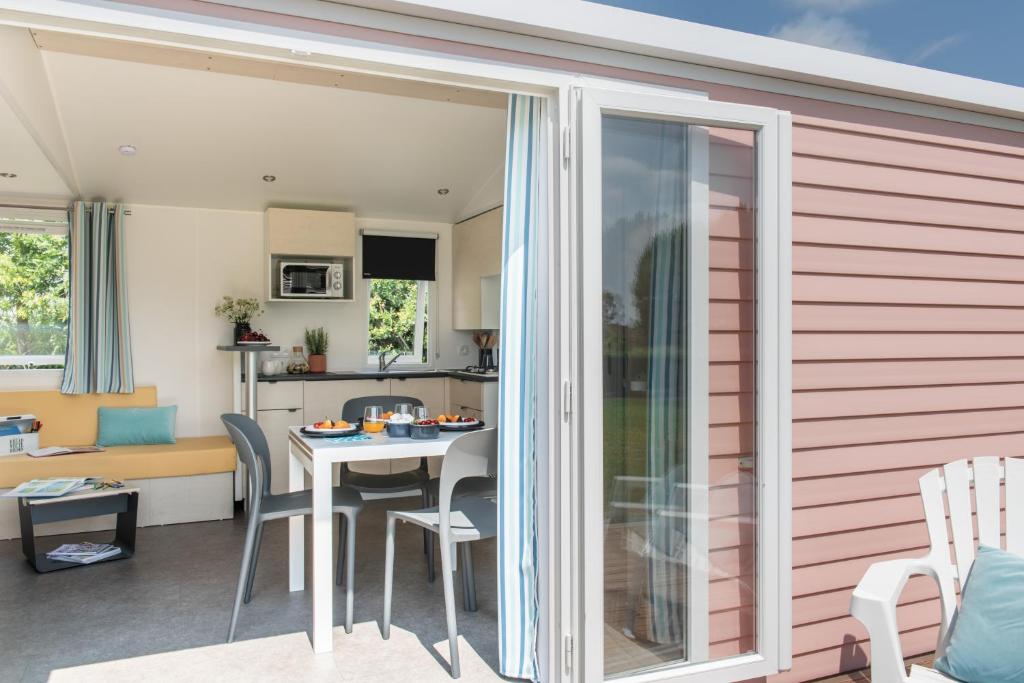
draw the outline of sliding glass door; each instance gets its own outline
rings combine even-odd
[[[584,90],[579,97],[580,141],[579,182],[582,291],[582,446],[580,456],[583,584],[581,590],[584,677],[655,679],[691,675],[717,680],[740,680],[779,667],[780,488],[777,441],[778,405],[765,405],[766,394],[779,389],[777,323],[763,314],[778,309],[779,115],[772,110],[725,105],[694,99]]]

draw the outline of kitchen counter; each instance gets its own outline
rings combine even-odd
[[[484,383],[493,382],[498,382],[498,373],[483,375],[458,369],[451,370],[402,370],[385,372],[367,371],[351,371],[316,373],[263,375],[257,374],[257,381],[262,382],[313,381],[340,381],[349,380],[423,378],[436,378],[453,377],[464,380]]]

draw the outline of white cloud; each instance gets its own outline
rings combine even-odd
[[[881,56],[881,51],[872,45],[867,31],[858,27],[844,17],[826,17],[815,11],[808,11],[798,18],[784,24],[773,32],[773,37],[785,40],[838,50],[872,56]]]
[[[939,53],[964,41],[966,35],[957,33],[959,34],[952,34],[932,42],[924,46],[913,55],[909,61],[913,64],[919,64],[925,61]]]
[[[786,0],[786,4],[800,9],[809,10],[815,10],[838,13],[843,13],[857,10],[877,3],[881,0]]]

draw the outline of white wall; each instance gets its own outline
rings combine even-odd
[[[178,404],[178,436],[222,434],[219,415],[231,410],[231,354],[215,350],[216,345],[231,343],[232,326],[214,315],[213,308],[223,295],[254,296],[262,298],[263,213],[144,205],[132,205],[127,224],[127,258],[129,305],[136,385],[157,385],[160,405]],[[324,326],[329,331],[328,369],[366,370],[367,309],[365,281],[357,278],[354,303],[267,303],[264,315],[253,323],[284,350],[303,343],[304,327]],[[461,367],[475,361],[475,356],[459,356],[459,346],[472,346],[470,334],[451,330],[451,226],[447,224],[379,219],[356,219],[359,227],[438,233],[437,274],[431,309],[435,318],[435,368]],[[59,373],[5,375],[0,376],[0,389],[59,386]],[[357,256],[356,273],[362,273]]]

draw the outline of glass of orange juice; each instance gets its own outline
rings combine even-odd
[[[374,406],[367,406],[364,410],[363,430],[369,433],[380,433],[385,427],[384,412],[382,406],[376,405]]]

